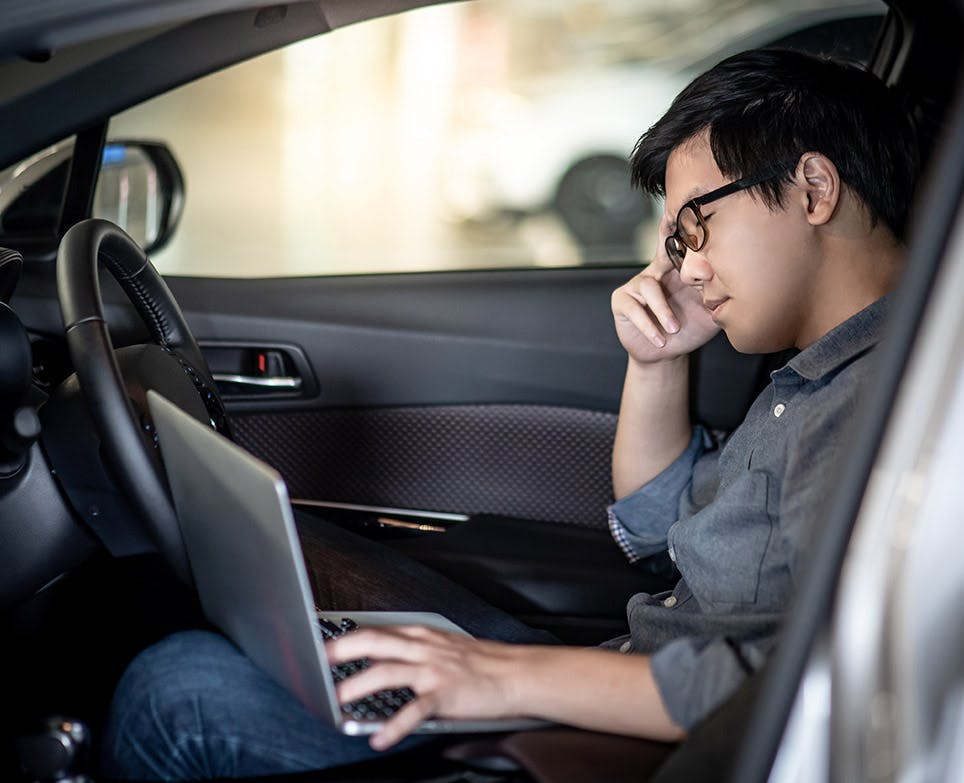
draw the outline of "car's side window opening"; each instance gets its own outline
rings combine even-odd
[[[0,171],[0,236],[5,240],[12,239],[53,237],[59,225],[61,208],[65,196],[74,141],[73,137],[63,140],[23,160]]]
[[[630,187],[626,159],[638,134],[656,119],[693,73],[738,50],[773,43],[864,59],[869,58],[885,6],[864,3],[849,10],[823,8],[824,3],[716,3],[701,0],[678,10],[637,8],[610,1],[545,5],[491,0],[425,9],[340,30],[239,65],[159,97],[112,119],[109,137],[164,141],[181,164],[186,182],[183,219],[167,246],[152,256],[163,273],[231,277],[282,276],[643,262],[650,257],[660,205]],[[696,33],[680,48],[678,36],[687,22]]]

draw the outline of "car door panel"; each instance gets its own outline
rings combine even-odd
[[[625,270],[522,270],[505,272],[468,272],[261,280],[170,278],[169,282],[200,340],[277,340],[298,346],[307,354],[320,386],[319,398],[268,406],[249,401],[230,406],[235,411],[349,406],[496,403],[525,403],[570,405],[600,410],[616,410],[625,358],[612,329],[608,301],[611,290],[628,276]]]
[[[542,521],[604,531],[610,494],[609,463],[625,357],[612,331],[608,300],[611,289],[627,276],[624,270],[527,271],[261,281],[171,280],[200,340],[271,338],[302,349],[317,381],[317,397],[286,400],[229,400],[235,436],[241,444],[280,470],[295,498]],[[231,301],[231,313],[199,312],[201,303]]]

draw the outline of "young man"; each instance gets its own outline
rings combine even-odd
[[[913,130],[881,83],[861,70],[791,52],[761,51],[734,56],[695,80],[639,142],[632,158],[634,182],[666,197],[655,261],[612,295],[612,311],[628,364],[613,459],[615,502],[609,513],[615,540],[631,560],[668,550],[682,577],[671,593],[634,595],[628,606],[630,635],[594,649],[475,640],[416,627],[358,631],[327,644],[334,662],[369,657],[374,665],[339,685],[339,698],[347,702],[383,688],[410,686],[418,694],[369,741],[376,751],[395,746],[427,716],[462,718],[533,716],[587,728],[666,740],[679,739],[721,702],[765,659],[801,569],[821,498],[830,491],[845,432],[870,378],[870,351],[878,340],[890,293],[899,279],[903,253],[901,236],[917,169]],[[109,772],[129,777],[193,777],[261,774],[345,763],[372,753],[364,742],[332,734],[220,637],[192,632],[173,637],[140,656],[118,687],[107,745]],[[721,329],[740,352],[796,350],[722,449],[689,420],[687,356]],[[513,630],[488,634],[517,641],[526,637]],[[457,623],[472,616],[468,602],[463,613],[448,611]]]

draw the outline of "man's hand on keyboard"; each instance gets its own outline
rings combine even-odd
[[[346,704],[380,690],[411,687],[416,697],[395,713],[371,739],[372,747],[380,750],[392,746],[414,730],[424,720],[430,718],[490,718],[513,717],[521,715],[513,683],[518,682],[518,675],[534,664],[533,655],[541,648],[518,646],[486,641],[417,626],[402,626],[382,629],[366,628],[346,634],[326,643],[327,654],[332,665],[367,657],[371,662],[368,667],[339,683],[337,689],[339,703]]]

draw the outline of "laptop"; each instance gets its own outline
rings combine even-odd
[[[276,471],[151,390],[147,395],[185,546],[204,614],[260,668],[294,694],[311,712],[343,733],[356,736],[374,733],[385,721],[384,715],[412,696],[407,690],[382,692],[374,698],[342,708],[335,697],[335,682],[366,664],[357,662],[332,668],[326,657],[323,639],[354,626],[421,624],[456,633],[467,633],[442,615],[429,612],[316,612],[285,483]],[[548,725],[545,721],[530,719],[477,720],[427,719],[417,733],[447,733],[509,731]]]

